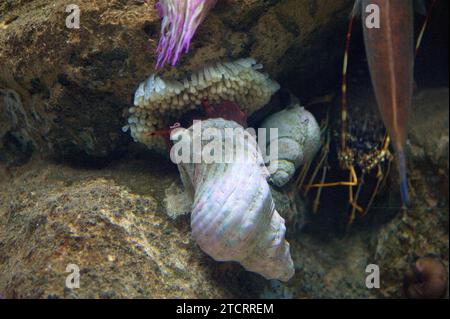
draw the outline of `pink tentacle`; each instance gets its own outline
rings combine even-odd
[[[216,4],[217,0],[160,0],[156,6],[159,14],[163,17],[160,40],[156,51],[158,56],[155,68],[160,69],[170,61],[174,67],[182,54],[189,52],[190,43],[196,31],[205,18],[210,9]]]

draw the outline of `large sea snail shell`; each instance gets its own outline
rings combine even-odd
[[[278,128],[278,136],[277,140],[278,146],[278,156],[276,160],[270,162],[269,169],[271,173],[270,181],[277,186],[282,188],[292,177],[299,166],[311,160],[320,148],[320,129],[313,115],[302,107],[296,104],[272,115],[266,118],[260,126],[261,128],[265,128],[268,135],[271,128]],[[267,136],[266,139],[268,146],[275,141]],[[271,166],[275,168],[272,173]],[[270,145],[267,149],[271,149]]]
[[[268,279],[288,280],[294,275],[294,268],[290,253],[289,244],[285,239],[285,225],[284,220],[275,209],[269,186],[266,180],[268,173],[253,136],[249,134],[235,134],[231,136],[224,133],[225,128],[243,128],[234,121],[228,121],[218,118],[200,122],[202,132],[210,128],[216,128],[222,133],[219,140],[224,142],[233,138],[235,144],[233,161],[206,164],[203,160],[199,163],[179,163],[178,166],[183,184],[193,200],[191,219],[192,234],[193,238],[202,250],[218,261],[237,261],[246,269],[260,274]],[[192,125],[189,129],[176,132],[172,135],[176,147],[182,147],[184,143],[189,143],[194,131]],[[241,145],[246,145],[246,153],[236,152]],[[194,156],[195,149],[191,146],[191,155]],[[208,142],[202,141],[203,149]]]

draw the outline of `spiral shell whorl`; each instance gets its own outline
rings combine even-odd
[[[183,182],[187,188],[194,188],[191,220],[192,236],[202,250],[218,261],[237,261],[248,270],[258,273],[269,279],[287,280],[295,273],[289,249],[289,244],[285,239],[285,226],[283,218],[277,213],[266,179],[268,173],[263,163],[262,157],[256,147],[256,143],[248,143],[242,138],[236,135],[234,143],[246,143],[248,147],[246,156],[251,156],[254,161],[247,161],[235,153],[236,157],[232,163],[196,164],[179,163],[180,172]],[[211,119],[202,122],[202,130],[210,126],[221,129],[228,127],[236,128],[240,127],[237,123],[220,119]]]
[[[298,105],[294,105],[270,116],[264,120],[260,127],[265,128],[268,133],[271,128],[278,128],[278,158],[269,164],[277,168],[271,175],[271,180],[276,186],[281,187],[285,185],[292,177],[299,166],[313,159],[320,146],[320,129],[313,115]],[[269,144],[273,142],[267,135],[267,143]]]

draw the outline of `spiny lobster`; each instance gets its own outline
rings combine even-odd
[[[348,181],[326,182],[328,153],[330,146],[329,113],[322,126],[324,136],[322,152],[317,165],[310,176],[309,181],[305,183],[309,167],[305,166],[297,181],[298,186],[304,188],[304,196],[308,193],[311,188],[318,188],[314,204],[314,211],[318,210],[322,187],[347,186],[349,190],[349,202],[351,206],[349,225],[353,222],[356,213],[365,214],[370,208],[390,169],[390,163],[393,157],[389,148],[391,143],[395,152],[400,178],[400,192],[404,206],[410,206],[407,175],[405,148],[407,133],[407,123],[409,110],[412,99],[413,89],[414,52],[418,50],[432,10],[438,0],[432,1],[415,45],[414,38],[413,1],[397,0],[356,0],[347,31],[344,59],[342,70],[340,140],[337,151],[337,159],[341,169],[348,172],[349,177]],[[356,17],[360,11],[364,12],[369,5],[376,5],[380,10],[380,28],[364,28],[364,41],[369,68],[378,108],[386,130],[385,134],[376,129],[376,120],[373,124],[371,140],[365,139],[366,143],[360,143],[362,136],[356,136],[350,132],[352,125],[349,120],[356,120],[358,116],[370,118],[363,110],[349,109],[347,95],[347,77],[348,55],[352,30]],[[365,208],[361,207],[358,200],[366,175],[375,171],[376,182]],[[314,182],[320,169],[323,169],[319,183]]]

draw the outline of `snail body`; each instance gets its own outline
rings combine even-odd
[[[234,121],[228,121],[221,118],[207,119],[201,122],[201,128],[202,134],[213,127],[221,136],[215,138],[214,142],[232,143],[234,157],[232,161],[225,160],[226,155],[224,151],[222,161],[207,164],[204,160],[197,163],[189,162],[182,162],[178,164],[182,181],[193,203],[191,217],[192,237],[203,251],[218,261],[237,261],[245,268],[250,271],[256,272],[268,279],[288,280],[294,275],[294,268],[290,253],[289,244],[285,239],[285,225],[284,220],[276,211],[269,186],[266,180],[268,173],[253,137]],[[191,143],[194,132],[193,125],[188,129],[174,132],[172,138],[175,142],[175,146],[181,149],[185,143]],[[201,143],[203,151],[212,140],[204,141],[202,137]],[[226,129],[238,130],[231,135],[225,133]],[[194,148],[191,148],[191,159],[196,157]],[[236,150],[245,145],[245,151],[241,152]]]

